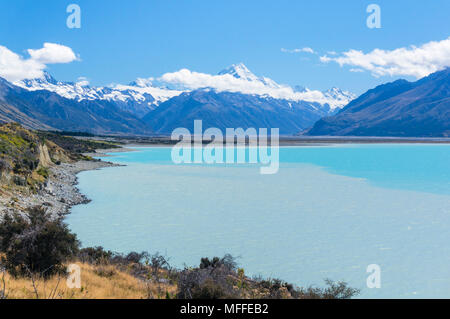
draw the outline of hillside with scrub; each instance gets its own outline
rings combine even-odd
[[[267,279],[247,276],[244,269],[237,266],[236,259],[229,255],[219,258],[202,258],[198,266],[179,269],[170,265],[168,258],[158,253],[136,252],[121,254],[105,250],[101,247],[81,248],[75,234],[71,233],[62,219],[52,219],[42,207],[28,210],[25,216],[18,214],[5,216],[0,224],[0,298],[67,299],[129,298],[134,299],[150,298],[155,299],[334,299],[344,299],[353,297],[360,292],[356,289],[348,287],[346,283],[326,280],[326,288],[310,287],[304,288],[276,279]],[[73,269],[73,265],[77,265],[79,270],[79,287],[72,285],[73,275],[68,270]]]
[[[120,146],[106,142],[82,139],[64,135],[64,133],[28,130],[15,123],[0,124],[0,211],[20,212],[35,205],[47,205],[55,212],[67,213],[70,206],[86,201],[82,195],[78,193],[75,187],[76,181],[75,174],[86,167],[87,169],[106,165],[101,162],[82,154],[86,152],[93,152],[97,149],[115,148]]]

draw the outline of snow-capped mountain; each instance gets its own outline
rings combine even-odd
[[[330,105],[332,113],[333,112],[335,112],[341,109],[350,102],[356,98],[356,95],[350,92],[341,90],[341,89],[335,87],[323,92],[323,93],[327,99],[334,102],[332,106]]]
[[[249,70],[242,62],[238,64],[234,64],[218,73],[218,75],[222,75],[229,74],[236,78],[244,80],[250,82],[258,82],[270,88],[281,88],[281,86],[271,79],[264,77],[258,77]]]
[[[115,103],[121,109],[127,111],[141,118],[156,108],[161,104],[183,93],[203,89],[212,89],[218,93],[227,92],[244,94],[266,98],[288,101],[287,103],[310,103],[314,108],[333,113],[347,104],[356,97],[351,93],[335,88],[323,92],[298,86],[293,88],[287,85],[280,84],[269,78],[256,76],[244,64],[240,63],[231,66],[215,75],[195,72],[185,69],[171,73],[167,73],[158,78],[140,78],[126,85],[118,84],[100,87],[90,86],[86,80],[82,79],[77,82],[63,82],[55,80],[51,75],[45,72],[42,78],[18,81],[14,84],[30,91],[43,90],[51,91],[63,97],[77,101],[90,100],[104,100]]]
[[[334,88],[324,92],[311,90],[298,86],[294,88],[280,84],[266,77],[259,77],[252,73],[243,63],[231,66],[215,75],[194,72],[184,69],[177,72],[164,74],[159,80],[169,86],[180,88],[185,92],[162,103],[154,110],[141,119],[159,133],[168,134],[178,127],[185,127],[191,130],[195,119],[202,119],[205,127],[216,127],[223,130],[229,127],[270,127],[279,128],[280,134],[295,134],[305,128],[309,127],[322,117],[333,114],[339,109],[348,103],[354,96],[350,93]]]
[[[267,92],[259,95],[266,95],[275,98],[298,102],[302,101],[316,103],[329,108],[331,112],[332,112],[343,107],[356,97],[353,93],[334,87],[326,91],[321,92],[316,90],[311,90],[303,86],[297,85],[293,88],[287,85],[279,84],[271,79],[266,77],[259,77],[252,73],[242,62],[238,64],[234,64],[228,68],[220,72],[219,75],[232,75],[234,78],[246,81],[254,84],[256,83],[267,88]],[[243,91],[240,93],[252,93]]]
[[[244,129],[251,128],[278,128],[280,134],[285,135],[295,134],[309,127],[321,118],[330,114],[329,109],[314,103],[289,101],[281,99],[275,99],[269,96],[252,95],[233,92],[220,92],[210,89],[199,89],[184,93],[160,104],[157,108],[142,118],[155,132],[162,134],[170,134],[175,128],[182,127],[193,130],[194,119],[202,119],[204,128],[215,127],[225,132],[227,128],[235,128],[240,127]]]
[[[164,89],[147,85],[142,81],[133,82],[129,85],[116,85],[108,87],[90,87],[87,82],[83,80],[78,82],[63,82],[55,80],[50,74],[44,72],[43,78],[27,79],[15,82],[14,84],[30,91],[45,90],[56,93],[61,96],[69,99],[73,99],[77,101],[90,100],[104,100],[116,103],[119,108],[141,117],[153,110],[156,106],[172,97],[180,94],[180,91]]]
[[[15,85],[0,77],[0,122],[18,122],[28,128],[47,130],[54,130],[87,132],[95,134],[129,134],[142,135],[151,134],[152,130],[144,123],[134,115],[129,112],[125,112],[118,107],[117,103],[98,99],[85,99],[78,101],[75,99],[65,98],[58,94],[47,90],[29,90]],[[58,83],[48,76],[40,80],[40,85],[46,85]]]

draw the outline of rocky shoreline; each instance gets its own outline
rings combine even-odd
[[[27,193],[15,192],[10,196],[2,196],[0,199],[0,211],[5,213],[18,212],[24,212],[28,207],[39,206],[43,206],[47,208],[47,212],[51,214],[55,219],[68,214],[73,206],[87,203],[90,201],[85,195],[81,193],[77,187],[78,181],[77,174],[84,171],[100,169],[106,167],[120,166],[120,165],[98,160],[90,161],[82,160],[72,163],[62,163],[59,165],[54,165],[49,168],[50,174],[45,186],[36,193]]]
[[[79,161],[71,164],[64,163],[51,169],[51,176],[41,197],[44,203],[49,203],[52,205],[48,207],[48,212],[56,216],[60,216],[68,214],[72,206],[88,203],[90,200],[87,196],[81,193],[77,186],[78,182],[77,174],[83,171],[95,170],[107,167],[121,166],[119,165],[104,161]]]

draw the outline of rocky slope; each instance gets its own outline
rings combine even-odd
[[[61,147],[57,143],[66,146],[70,144],[80,144],[84,143],[69,137],[63,137],[47,132],[43,133],[30,131],[17,124],[10,123],[0,126],[0,213],[16,211],[21,212],[32,206],[46,206],[49,212],[55,216],[68,213],[71,206],[85,202],[87,198],[78,191],[75,186],[77,182],[76,176],[77,172],[113,165],[109,163],[90,160],[79,153],[70,151]],[[86,147],[81,150],[94,150],[87,141]],[[112,145],[97,143],[96,147],[109,147]],[[60,141],[65,140],[65,144]]]

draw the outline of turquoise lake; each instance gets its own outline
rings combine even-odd
[[[170,147],[137,148],[132,152],[114,153],[106,160],[126,165],[83,172],[78,175],[80,191],[92,199],[90,203],[73,207],[66,221],[85,246],[100,246],[119,252],[140,251],[159,252],[170,257],[170,263],[178,267],[198,265],[201,257],[223,256],[226,252],[239,257],[238,261],[248,274],[278,278],[304,286],[312,285],[323,286],[323,279],[342,280],[361,290],[361,297],[410,298],[450,297],[450,145],[399,144],[286,147],[280,147],[280,168],[276,175],[260,175],[258,164],[226,165],[172,164]],[[381,267],[381,288],[368,289],[366,267],[375,263]]]

